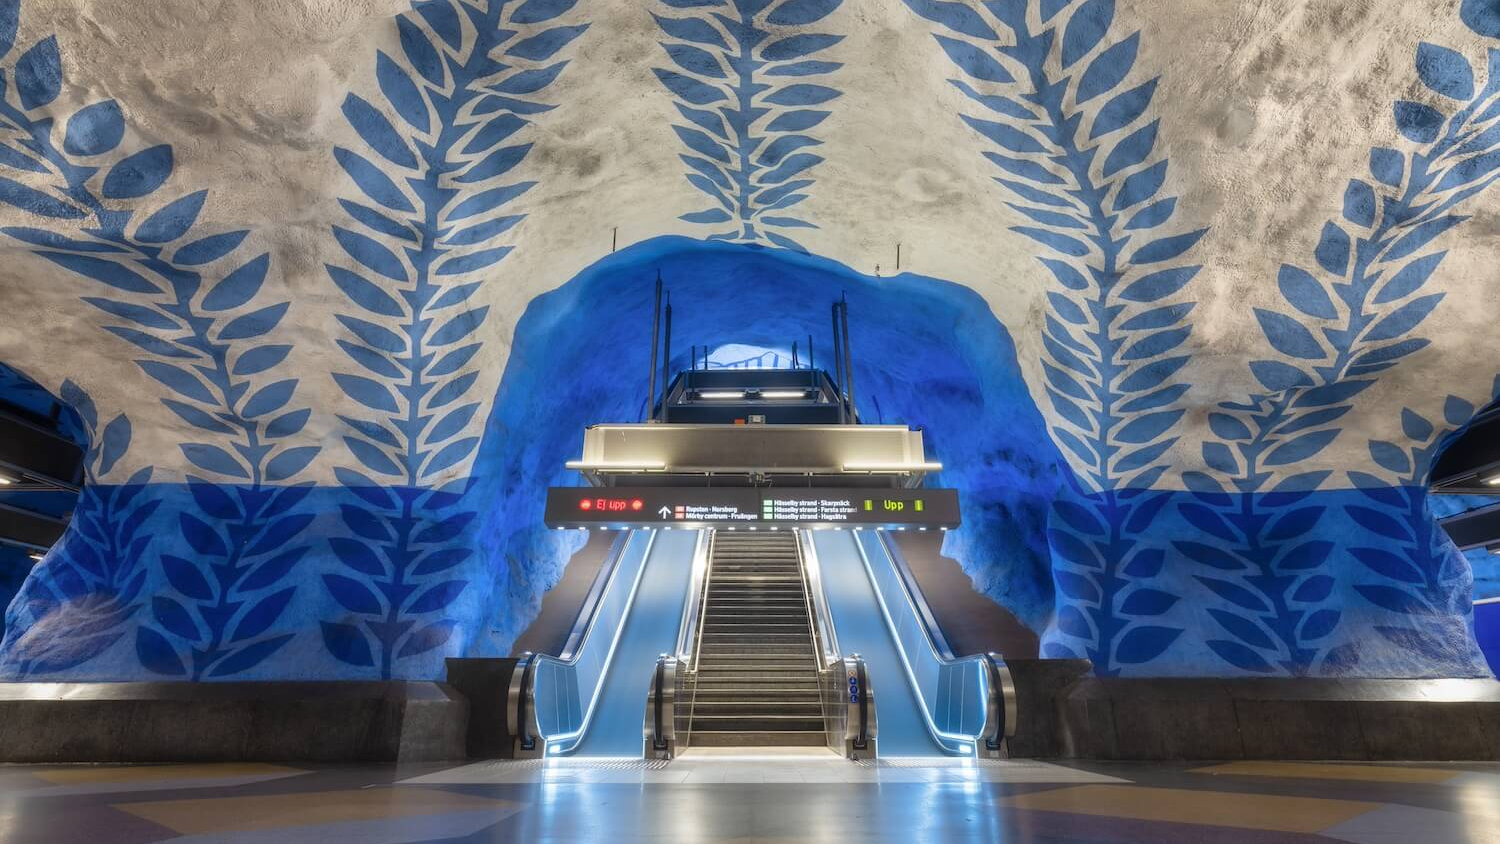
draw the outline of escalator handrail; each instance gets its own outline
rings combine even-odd
[[[987,749],[992,752],[998,751],[1002,742],[1015,735],[1017,726],[1017,698],[1012,676],[1002,657],[991,651],[983,656],[989,677],[987,716],[982,738]]]
[[[534,697],[533,693],[534,669],[536,663],[535,654],[527,651],[517,663],[508,692],[506,719],[507,732],[518,742],[521,750],[535,750],[537,736],[532,728],[534,721]]]
[[[595,619],[602,599],[618,565],[630,536],[630,531],[622,531],[613,541],[603,564],[593,581],[562,649],[557,658],[567,660],[581,650]]]
[[[922,622],[930,645],[936,655],[945,660],[952,661],[959,659],[950,646],[907,562],[899,548],[886,531],[877,531],[877,535],[891,560],[900,578],[908,599]]]
[[[609,650],[601,665],[598,681],[589,699],[577,730],[560,736],[542,737],[548,741],[558,738],[574,738],[573,746],[559,752],[570,752],[587,733],[601,693],[613,661],[615,649],[620,638],[617,630],[610,643]],[[640,584],[644,577],[658,534],[657,529],[644,529],[649,531],[646,547],[642,554],[642,560],[625,601],[620,623],[622,627],[629,618]],[[566,659],[539,654],[533,657],[538,662],[547,662],[566,667],[575,667],[593,639],[597,625],[597,611],[577,650]],[[611,587],[618,574],[618,565],[614,565],[610,577]],[[628,542],[620,548],[622,554],[628,546]],[[609,585],[605,590],[606,595],[610,590]]]
[[[876,594],[881,613],[886,622],[924,721],[930,734],[937,743],[950,753],[963,754],[962,749],[953,747],[953,743],[958,742],[977,746],[983,735],[973,735],[949,733],[939,728],[934,719],[905,649],[901,644],[898,629],[887,606],[887,597],[882,593],[869,556],[859,538],[860,530],[853,530],[850,537],[870,579],[870,585]],[[979,655],[957,658],[944,658],[932,638],[931,631],[922,623],[924,637],[933,657],[943,664],[955,664],[972,661],[983,663],[984,657]],[[882,531],[875,531],[883,550],[889,551],[888,542]],[[898,584],[907,600],[912,600],[908,585],[898,578]]]

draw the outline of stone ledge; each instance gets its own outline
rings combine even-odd
[[[1160,761],[1268,759],[1399,760],[1500,760],[1500,683],[1493,680],[1296,680],[1128,679],[1087,677],[1074,682],[1056,698],[1061,758]]]
[[[40,763],[91,762],[409,762],[462,760],[470,706],[465,698],[445,684],[392,682],[150,683],[34,683],[0,684],[0,761]]]

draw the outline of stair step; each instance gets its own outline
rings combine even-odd
[[[821,747],[826,745],[826,734],[821,730],[815,732],[781,731],[769,731],[752,733],[704,731],[693,730],[690,737],[690,744],[694,747]]]
[[[825,728],[821,714],[811,716],[801,715],[774,715],[768,714],[746,715],[705,715],[695,711],[692,718],[692,728],[695,736],[699,728],[708,731],[728,731],[732,730],[744,732],[773,731],[815,731],[821,735]]]

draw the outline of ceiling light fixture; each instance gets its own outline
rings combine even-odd
[[[866,471],[871,472],[926,472],[939,471],[943,470],[943,464],[936,462],[904,463],[855,463],[842,463],[842,470],[850,472]]]
[[[604,470],[613,471],[636,470],[660,470],[666,468],[665,462],[640,461],[596,462],[581,460],[573,460],[565,462],[565,467],[572,470]]]

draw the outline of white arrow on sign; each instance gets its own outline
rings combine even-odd
[[[664,518],[670,518],[672,514],[672,510],[668,506],[664,506],[657,512]]]

